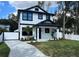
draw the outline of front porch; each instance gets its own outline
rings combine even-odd
[[[56,34],[58,29],[55,27],[37,27],[33,28],[33,35],[34,39],[39,40],[37,41],[41,40],[40,41],[42,40],[47,41],[48,40],[52,40],[56,39],[57,34],[56,36]]]
[[[57,36],[58,31],[59,33],[59,28],[58,30],[59,25],[56,24],[50,20],[46,20],[44,21],[43,21],[37,24],[33,25],[30,26],[29,24],[28,27],[29,25],[30,29],[27,29],[29,30],[24,32],[23,33],[23,28],[27,27],[27,25],[26,25],[24,26],[22,25],[20,32],[20,38],[23,38],[21,37],[26,38],[28,37],[28,35],[27,36],[28,32],[31,28],[30,34],[29,35],[30,36],[34,38],[35,40],[40,41],[46,41],[51,40],[58,39]],[[24,36],[23,37],[23,35],[24,35]]]
[[[58,39],[57,38],[57,34],[59,31],[58,26],[59,28],[59,25],[50,20],[45,20],[41,22],[37,24],[36,24],[33,26],[34,30],[33,31],[34,33],[33,34],[35,39],[40,40],[47,40],[45,41],[50,40]],[[35,33],[36,33],[36,34],[35,35]]]

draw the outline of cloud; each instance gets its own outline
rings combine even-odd
[[[37,1],[10,1],[9,3],[17,9],[25,9],[35,5],[37,5]]]
[[[38,4],[38,1],[9,1],[9,2],[12,6],[16,8],[16,10],[19,9],[26,9],[32,6],[34,6]],[[45,1],[45,10],[47,10],[46,6],[47,8],[47,3],[50,2],[51,3],[50,8],[53,7],[57,7],[58,6],[56,2],[54,1]],[[16,12],[13,13],[16,14]]]
[[[9,1],[9,3],[17,9],[25,9],[38,4],[38,1]],[[47,6],[47,3],[50,2],[51,4],[50,8],[52,5],[53,7],[57,6],[57,3],[54,1],[45,1],[45,5]]]

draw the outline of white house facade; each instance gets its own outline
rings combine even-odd
[[[49,13],[44,10],[38,6],[35,6],[31,7],[27,9],[22,10],[18,10],[18,21],[19,19],[18,27],[20,34],[20,39],[23,38],[28,38],[26,37],[31,36],[35,38],[33,39],[40,40],[46,40],[53,39],[56,35],[57,30],[58,32],[57,28],[58,30],[59,25],[54,22],[53,23],[53,18],[54,14]],[[25,30],[23,29],[27,27],[30,27],[31,28],[31,32],[30,30],[29,35],[27,31],[23,31]]]

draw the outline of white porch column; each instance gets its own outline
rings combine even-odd
[[[39,28],[37,28],[37,40],[39,40]]]
[[[59,32],[59,29],[57,27],[57,33],[56,31],[57,38],[58,40],[60,36]]]
[[[20,41],[22,37],[22,27],[21,24],[19,28],[20,34]]]

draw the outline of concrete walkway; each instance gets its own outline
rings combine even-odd
[[[5,43],[9,46],[10,50],[9,58],[10,57],[46,57],[44,54],[35,47],[32,45],[25,43],[27,42],[18,41],[20,40],[16,40],[14,41],[5,41]]]

